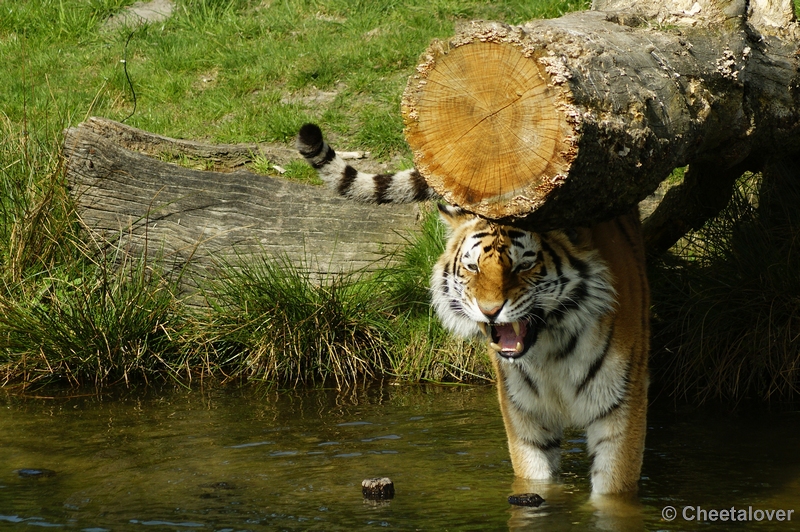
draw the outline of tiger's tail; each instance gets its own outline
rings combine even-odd
[[[389,203],[411,203],[439,198],[415,168],[387,174],[371,174],[359,171],[339,157],[331,146],[324,141],[321,130],[317,125],[308,123],[302,126],[296,140],[296,146],[299,152],[311,166],[317,170],[318,174],[327,185],[337,191],[339,195],[361,202],[382,204]]]

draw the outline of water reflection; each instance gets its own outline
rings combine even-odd
[[[800,510],[800,460],[796,453],[799,422],[797,413],[731,415],[708,410],[673,413],[673,408],[652,408],[641,491],[635,499],[591,498],[585,444],[580,433],[568,434],[559,482],[539,483],[515,480],[507,455],[502,422],[492,387],[376,387],[341,393],[330,390],[271,392],[255,389],[184,391],[63,399],[3,398],[0,426],[0,520],[4,527],[58,526],[84,530],[346,530],[376,528],[559,530],[577,527],[600,530],[645,530],[727,529],[725,522],[665,521],[660,513],[665,506],[701,505],[708,509],[736,506]],[[388,503],[363,502],[361,480],[386,475],[394,481],[397,497]],[[537,492],[547,500],[540,508],[511,507],[507,502],[508,494]],[[51,476],[20,476],[23,469],[55,470]],[[792,523],[774,524],[774,530],[791,530]]]

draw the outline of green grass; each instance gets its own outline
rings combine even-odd
[[[0,279],[0,383],[26,386],[58,383],[101,386],[117,382],[163,380],[177,376],[179,347],[171,335],[180,313],[180,301],[175,297],[178,281],[146,266],[144,256],[134,257],[121,250],[94,242],[83,234],[63,176],[63,161],[60,156],[61,137],[51,131],[21,131],[6,117],[2,117],[0,140]]]
[[[61,163],[58,152],[57,138],[35,139],[20,131],[9,119],[0,116],[0,206],[0,281],[15,283],[27,277],[55,267],[63,261],[69,261],[73,254],[58,243],[75,234],[74,218],[66,187],[62,180]]]
[[[251,171],[264,175],[276,177],[280,177],[302,183],[317,185],[323,185],[324,183],[318,176],[315,170],[303,160],[295,160],[291,161],[283,167],[276,166],[273,162],[258,154],[248,166]]]
[[[189,0],[179,1],[175,13],[168,21],[136,29],[129,41],[130,29],[100,31],[104,19],[132,1],[112,0],[36,0],[4,5],[0,12],[0,71],[0,106],[12,122],[36,124],[55,133],[93,113],[121,121],[132,112],[134,101],[120,60],[127,58],[127,68],[136,93],[136,111],[126,123],[168,136],[221,142],[288,141],[305,121],[314,120],[343,139],[342,148],[352,143],[382,156],[405,150],[399,113],[399,98],[421,52],[432,38],[451,35],[456,20],[475,17],[518,22],[541,16],[556,16],[567,10],[588,6],[588,2],[550,1],[542,2],[437,1],[379,2],[306,2],[294,0],[280,2]]]
[[[387,302],[377,297],[375,288],[364,275],[353,277],[338,275],[315,279],[306,267],[278,258],[261,258],[225,265],[219,278],[206,287],[212,310],[201,325],[203,340],[219,362],[220,370],[227,376],[271,383],[306,384],[317,381],[333,380],[339,385],[378,376],[385,372],[386,350],[391,343]]]
[[[393,300],[403,305],[415,316],[428,315],[429,309],[429,298],[428,293],[429,281],[434,264],[445,249],[446,233],[436,208],[429,208],[423,212],[420,232],[408,237],[407,245],[399,249],[396,254],[397,261],[380,274]]]
[[[315,185],[322,185],[323,181],[318,176],[315,170],[309,165],[303,161],[297,160],[287,164],[285,168],[284,178]]]
[[[436,211],[426,213],[422,231],[410,237],[407,245],[399,250],[394,266],[375,272],[357,272],[319,277],[304,266],[279,257],[242,258],[235,263],[222,265],[218,278],[204,285],[210,311],[198,317],[192,327],[198,335],[189,342],[199,347],[196,366],[203,366],[202,360],[217,360],[215,372],[226,378],[294,385],[330,381],[340,386],[369,378],[390,376],[402,381],[457,382],[485,381],[491,378],[490,362],[483,346],[451,338],[432,315],[428,300],[427,282],[431,268],[443,246],[443,235]]]
[[[393,325],[395,331],[395,341],[389,351],[391,374],[404,380],[441,382],[446,381],[466,382],[490,380],[493,374],[487,348],[478,341],[464,341],[450,336],[435,317],[429,303],[428,287],[433,266],[443,251],[446,235],[437,210],[433,208],[423,214],[421,230],[410,238],[407,245],[398,251],[395,264],[376,274],[375,279],[383,289],[386,299],[392,303]]]
[[[56,383],[99,386],[121,382],[160,381],[181,377],[180,347],[176,332],[180,326],[181,304],[175,295],[178,289],[177,279],[149,266],[144,256],[134,257],[116,248],[92,249],[70,237],[60,245],[82,256],[14,282],[7,278],[0,294],[0,376],[5,384],[34,385]]]

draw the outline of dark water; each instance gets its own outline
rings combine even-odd
[[[548,485],[515,481],[506,451],[504,430],[492,387],[408,387],[384,386],[344,393],[332,391],[270,392],[256,390],[170,391],[157,394],[49,399],[0,396],[0,529],[18,530],[45,527],[87,531],[120,530],[410,530],[800,530],[800,412],[770,413],[763,409],[734,415],[711,409],[675,411],[672,405],[656,405],[651,411],[641,491],[636,501],[590,500],[585,443],[577,432],[565,443],[561,482]],[[377,476],[391,476],[396,488],[396,498],[382,505],[363,501],[360,481]],[[509,507],[506,499],[511,493],[538,492],[547,500],[539,509]],[[749,522],[720,521],[710,510],[732,509]],[[661,518],[665,506],[675,507],[679,515],[672,522]],[[23,469],[52,470],[54,474],[38,476]]]

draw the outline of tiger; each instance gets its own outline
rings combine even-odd
[[[448,234],[445,250],[436,263],[430,279],[431,304],[443,325],[457,336],[482,338],[488,347],[495,374],[499,404],[507,436],[509,453],[515,475],[524,479],[551,480],[558,476],[564,430],[570,427],[585,430],[587,451],[592,460],[590,475],[593,495],[636,492],[642,466],[646,427],[649,339],[649,290],[638,209],[591,226],[535,233],[517,225],[503,224],[474,215],[461,208],[440,202],[437,207]],[[441,199],[427,184],[416,168],[389,174],[367,174],[348,164],[325,141],[318,125],[304,124],[296,139],[297,150],[325,182],[342,196],[366,203],[403,203]]]

